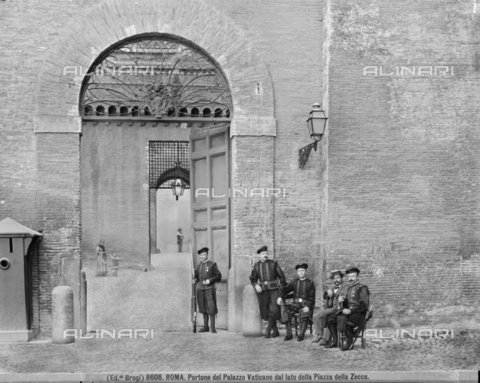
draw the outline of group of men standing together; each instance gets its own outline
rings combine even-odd
[[[337,330],[345,333],[347,341],[342,351],[349,350],[353,342],[354,335],[352,327],[358,326],[364,318],[369,306],[369,292],[368,287],[360,283],[358,277],[360,270],[355,267],[349,268],[345,273],[348,277],[348,283],[343,281],[345,275],[339,270],[334,270],[329,279],[333,279],[334,287],[325,291],[323,297],[326,302],[325,307],[314,314],[316,288],[313,281],[306,277],[308,265],[304,263],[296,265],[297,277],[287,284],[284,272],[278,262],[268,258],[268,249],[265,245],[256,251],[260,256],[260,260],[254,264],[249,278],[252,285],[256,290],[262,319],[268,322],[265,334],[266,338],[276,337],[280,335],[277,325],[278,320],[286,326],[285,342],[293,339],[291,322],[294,315],[298,314],[300,325],[297,341],[303,341],[309,323],[313,321],[317,337],[312,341],[329,348],[337,347],[338,343]],[[210,330],[208,323],[209,315],[211,323],[211,333],[216,333],[215,326],[215,316],[218,312],[217,308],[214,284],[221,280],[221,274],[216,264],[208,260],[208,248],[203,248],[198,251],[201,261],[195,269],[194,283],[197,284],[197,295],[199,311],[204,317],[204,327],[198,332],[205,332]],[[291,303],[285,305],[286,299],[291,299]],[[284,306],[283,313],[280,306]]]

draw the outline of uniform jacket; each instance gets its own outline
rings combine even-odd
[[[273,281],[280,280],[280,286],[282,287],[286,284],[286,279],[283,271],[279,265],[277,261],[272,260],[268,260],[264,262],[259,261],[255,263],[249,278],[253,287],[258,283],[260,284],[265,281]]]
[[[307,278],[302,281],[298,278],[297,278],[292,281],[286,285],[282,291],[282,298],[284,302],[287,294],[293,291],[293,298],[296,299],[302,298],[302,302],[301,303],[302,307],[307,306],[311,312],[313,311],[315,304],[315,297],[316,289],[313,281]]]
[[[221,274],[218,268],[216,263],[211,261],[206,261],[205,263],[201,262],[197,265],[195,271],[195,281],[197,285],[197,288],[201,290],[205,290],[213,288],[215,283],[221,281]],[[210,282],[210,284],[206,285],[202,283],[198,283],[208,279]]]
[[[347,297],[345,305],[353,313],[357,312],[361,313],[367,311],[369,306],[369,291],[367,286],[361,284],[357,281],[354,285],[348,285],[348,288],[346,296]]]

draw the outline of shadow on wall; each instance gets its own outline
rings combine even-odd
[[[190,232],[190,189],[185,189],[183,196],[179,197],[177,202],[170,189],[158,189],[156,193],[157,203],[157,248],[163,253],[174,253],[178,252],[177,237],[178,228],[182,228],[184,237],[183,240],[182,252],[189,252]]]

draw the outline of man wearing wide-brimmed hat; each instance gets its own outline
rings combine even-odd
[[[280,306],[276,303],[280,295],[280,290],[285,285],[286,281],[284,273],[277,261],[268,259],[268,250],[267,246],[263,246],[256,251],[260,256],[260,261],[256,262],[253,267],[249,278],[257,293],[262,320],[268,321],[267,328],[265,334],[265,338],[278,337],[279,333],[276,321],[280,319],[281,311]]]
[[[215,323],[215,316],[218,312],[216,298],[215,283],[221,281],[221,274],[215,262],[209,261],[208,256],[209,249],[206,246],[198,251],[201,261],[196,267],[195,272],[194,282],[197,286],[196,291],[199,312],[203,314],[204,322],[203,328],[197,332],[207,332],[210,330],[209,325],[209,315],[211,320],[211,332],[216,334]]]
[[[344,274],[339,270],[335,270],[331,272],[330,280],[333,280],[334,285],[333,289],[329,289],[324,292],[323,299],[326,300],[326,308],[317,312],[314,316],[313,319],[315,329],[316,337],[313,341],[315,343],[319,343],[319,345],[327,345],[330,337],[332,337],[332,343],[336,344],[336,334],[330,334],[330,331],[323,331],[327,325],[326,319],[329,314],[333,314],[339,310],[341,304],[338,300],[339,296],[344,295],[343,291],[347,286],[343,282]]]
[[[328,327],[332,334],[337,332],[337,328],[340,332],[345,332],[347,340],[346,344],[342,349],[343,352],[349,350],[354,338],[352,327],[347,326],[347,322],[351,322],[355,326],[359,325],[363,319],[369,307],[369,290],[367,286],[360,283],[358,278],[360,271],[357,267],[351,267],[345,272],[348,277],[348,288],[346,291],[345,297],[341,296],[339,297],[339,301],[344,299],[344,309],[336,316],[329,315],[327,319]]]
[[[285,310],[288,316],[288,320],[286,324],[287,335],[283,340],[287,341],[293,338],[291,330],[291,319],[295,313],[299,313],[300,321],[300,332],[297,337],[297,341],[302,341],[308,326],[308,322],[313,313],[315,302],[315,286],[313,282],[305,276],[308,266],[305,262],[301,264],[297,264],[296,267],[298,277],[285,286],[282,292],[282,296],[278,301],[279,304],[284,304],[285,300],[287,294],[293,291],[293,303],[285,306]]]

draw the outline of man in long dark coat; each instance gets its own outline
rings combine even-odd
[[[305,277],[308,264],[304,263],[296,266],[297,273],[298,277],[285,286],[279,299],[279,304],[284,304],[287,294],[293,291],[293,300],[292,304],[286,305],[285,310],[287,312],[289,319],[286,325],[287,334],[284,340],[287,341],[293,338],[291,330],[291,319],[295,313],[299,313],[300,321],[300,332],[297,337],[297,341],[303,341],[308,324],[309,318],[312,317],[315,304],[315,297],[316,289],[313,281]]]
[[[209,315],[211,320],[211,333],[217,333],[215,327],[215,316],[218,312],[216,298],[216,294],[215,283],[221,281],[221,274],[215,262],[209,261],[208,258],[208,248],[204,247],[198,251],[201,261],[196,267],[195,272],[194,282],[197,286],[196,291],[199,312],[203,314],[204,322],[204,327],[197,332],[206,332],[210,330],[209,325]]]
[[[276,321],[280,319],[281,311],[277,301],[280,295],[280,289],[285,285],[286,281],[284,273],[277,261],[268,259],[268,250],[267,246],[262,246],[257,252],[261,258],[254,266],[249,278],[253,286],[257,292],[259,303],[261,316],[263,320],[268,321],[265,337],[267,338],[280,336],[277,326]],[[271,333],[273,329],[273,335]]]

